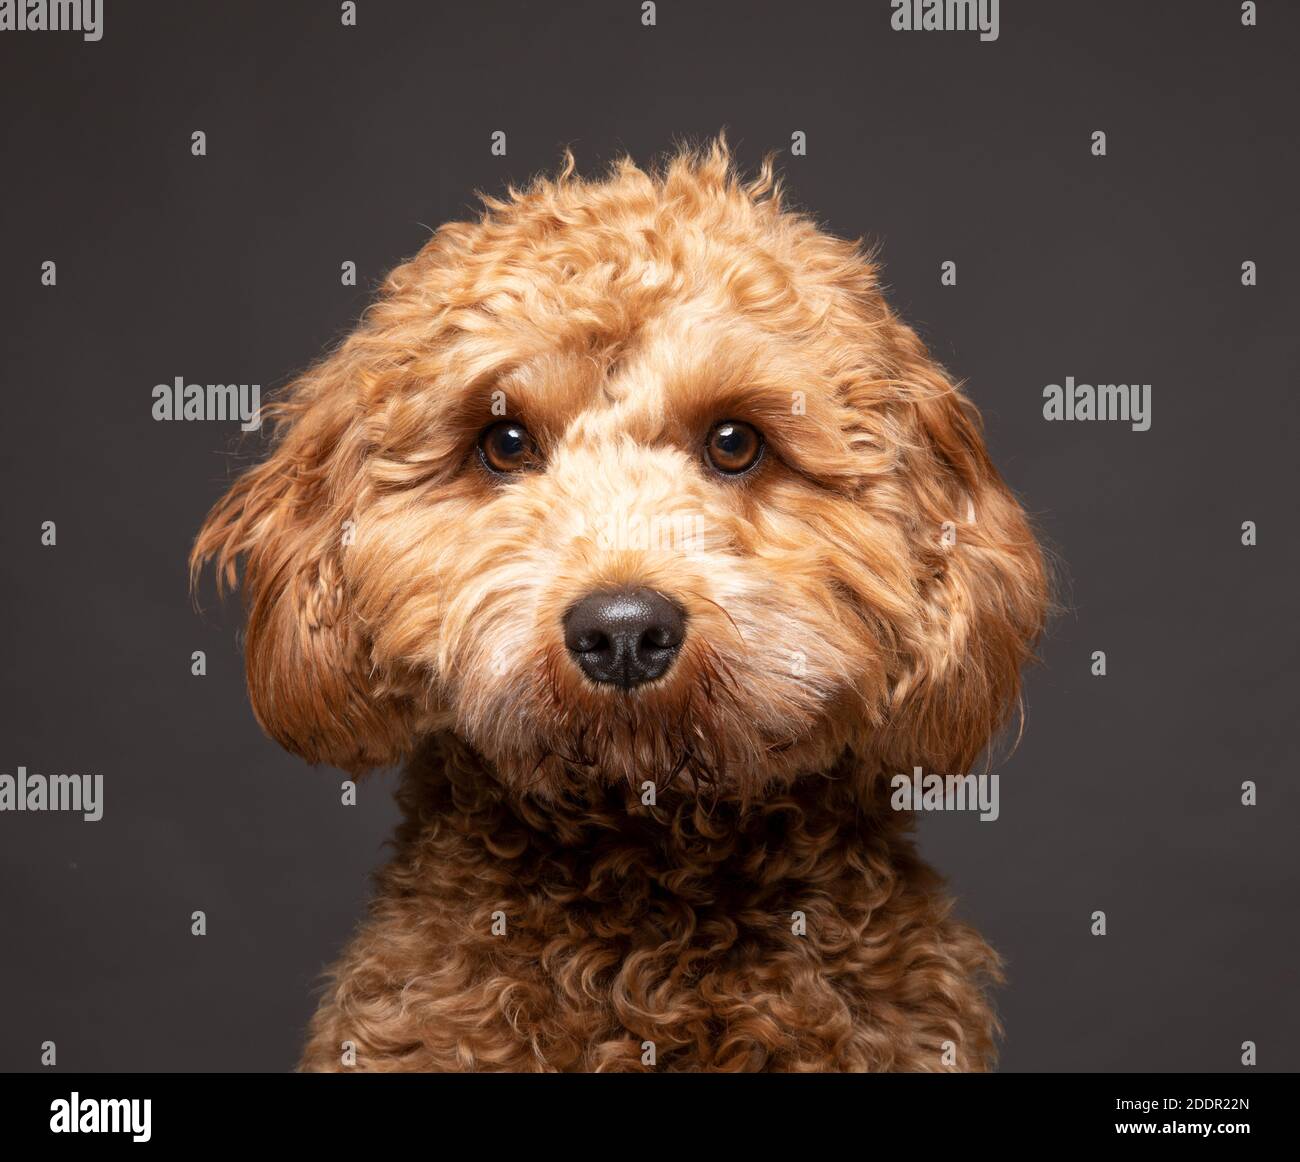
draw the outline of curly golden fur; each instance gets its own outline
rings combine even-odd
[[[191,562],[233,585],[242,559],[248,684],[258,721],[291,752],[354,772],[405,762],[398,843],[365,923],[335,967],[302,1063],[306,1070],[939,1070],[988,1068],[998,1027],[984,990],[1000,976],[997,956],[962,924],[884,795],[891,772],[966,772],[1019,702],[1019,674],[1042,627],[1047,590],[1041,554],[1021,509],[988,459],[975,409],[883,300],[870,257],[786,207],[770,168],[743,182],[722,140],[645,172],[627,159],[598,181],[563,172],[486,203],[479,221],[445,224],[416,256],[395,270],[356,332],[270,408],[276,438],[269,458],[237,479],[200,531]],[[566,652],[561,622],[585,593],[630,585],[665,594],[685,612],[686,638],[667,673],[630,691],[593,683]],[[710,426],[722,419],[752,423],[767,441],[762,462],[743,478],[721,477],[701,455]],[[474,454],[481,431],[503,415],[528,426],[542,461],[535,470],[494,477]]]

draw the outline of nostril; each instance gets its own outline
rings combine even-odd
[[[567,644],[567,648],[577,653],[595,653],[608,650],[612,647],[609,638],[601,631],[592,631],[580,634]]]
[[[658,649],[674,648],[680,644],[680,640],[674,640],[674,634],[668,626],[653,626],[643,634],[642,643],[643,648]]]

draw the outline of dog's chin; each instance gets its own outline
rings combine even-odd
[[[759,715],[738,704],[714,706],[687,699],[643,699],[640,692],[610,691],[593,707],[555,709],[541,721],[514,724],[514,729],[472,730],[463,723],[457,733],[479,754],[498,781],[513,792],[545,798],[623,789],[648,806],[667,796],[750,799],[789,782],[795,775],[830,764],[835,757],[815,728],[800,740],[781,730],[762,730]]]

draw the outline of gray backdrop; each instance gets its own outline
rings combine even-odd
[[[968,33],[893,33],[888,2],[659,4],[657,27],[642,27],[639,2],[431,4],[360,1],[358,28],[341,27],[337,2],[107,3],[102,42],[67,33],[0,32],[4,137],[0,264],[3,353],[1,770],[103,774],[105,818],[0,813],[0,1069],[33,1070],[48,1039],[65,1069],[282,1070],[293,1066],[318,975],[356,923],[394,818],[391,773],[364,786],[358,808],[340,807],[338,772],[310,770],[259,734],[243,690],[236,606],[195,615],[186,592],[185,553],[235,464],[236,424],[153,422],[151,388],[169,381],[283,383],[352,325],[381,274],[486,191],[553,165],[569,143],[585,168],[726,128],[747,166],[778,149],[793,196],[839,234],[880,239],[891,295],[982,407],[994,456],[1062,561],[1065,603],[1029,683],[1027,735],[1002,774],[1002,819],[990,825],[965,815],[923,821],[923,850],[951,877],[963,910],[1007,956],[1005,1070],[1234,1070],[1249,1039],[1266,1071],[1300,1066],[1296,979],[1295,504],[1297,252],[1295,5],[1263,0],[1258,29],[1241,27],[1238,2],[1003,3],[997,42]],[[1043,421],[1041,391],[1067,377],[1153,385],[1153,427]],[[340,286],[340,262],[358,263],[360,286]],[[958,286],[940,286],[940,262],[958,262]],[[207,651],[208,676],[190,676],[191,651]],[[508,157],[490,156],[492,131],[508,133]],[[207,911],[209,935],[190,935],[192,910]],[[788,155],[794,131],[807,132],[807,157]],[[1092,651],[1107,652],[1108,676],[1090,675]],[[1243,261],[1258,262],[1258,287],[1241,285]],[[1092,131],[1108,133],[1108,156],[1091,155]],[[1258,784],[1258,807],[1240,805],[1245,779]],[[1096,909],[1108,913],[1109,935],[1089,934]],[[194,129],[208,134],[208,156],[190,154]],[[1259,545],[1241,545],[1244,520],[1257,521]],[[57,286],[40,284],[44,260],[57,261]],[[57,546],[40,545],[44,520],[57,522]]]

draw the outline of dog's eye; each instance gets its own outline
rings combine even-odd
[[[485,466],[494,473],[509,474],[534,466],[538,459],[536,445],[526,428],[515,421],[500,421],[487,428],[480,437],[478,446],[480,456]]]
[[[760,432],[749,423],[728,420],[717,423],[711,430],[706,445],[706,452],[710,462],[718,471],[730,475],[736,475],[747,471],[756,465],[761,457],[764,447],[764,441]]]

